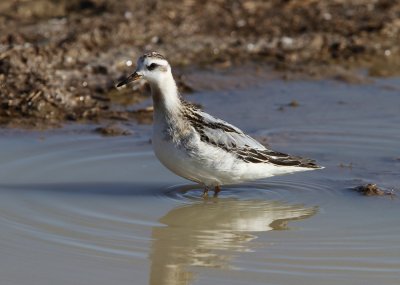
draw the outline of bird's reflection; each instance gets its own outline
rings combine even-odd
[[[194,278],[194,273],[190,271],[190,266],[198,266],[220,268],[229,268],[231,260],[236,252],[250,251],[252,246],[250,241],[256,238],[258,232],[287,229],[287,222],[293,220],[304,219],[316,214],[316,207],[306,207],[302,205],[290,205],[279,202],[253,200],[211,199],[203,202],[184,206],[172,210],[159,220],[164,226],[154,228],[152,234],[153,241],[151,258],[150,285],[189,285]]]

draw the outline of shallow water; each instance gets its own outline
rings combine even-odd
[[[83,131],[77,132],[67,129],[46,133],[3,131],[0,145],[0,284],[20,285],[75,284],[296,284],[400,284],[400,201],[398,197],[364,197],[349,189],[362,183],[373,182],[387,189],[398,189],[400,184],[400,80],[392,79],[365,85],[350,85],[329,81],[269,81],[244,90],[196,93],[188,99],[200,103],[211,113],[228,120],[259,138],[266,137],[274,149],[314,158],[327,168],[323,170],[277,177],[239,185],[225,187],[218,198],[200,199],[201,189],[167,171],[155,158],[149,143],[150,126],[139,126],[132,137],[105,138]],[[295,108],[285,105],[293,99],[300,105]]]

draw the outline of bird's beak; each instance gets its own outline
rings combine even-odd
[[[141,78],[143,76],[139,74],[135,71],[135,72],[117,84],[116,87],[120,87],[125,85],[129,83],[137,80]]]

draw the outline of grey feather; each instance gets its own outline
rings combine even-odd
[[[313,160],[297,156],[293,156],[268,149],[256,140],[246,134],[238,128],[224,121],[214,117],[202,111],[196,107],[186,102],[183,102],[185,107],[183,114],[190,124],[199,134],[201,140],[234,154],[240,159],[249,163],[269,163],[282,166],[293,166],[309,168],[320,168]]]

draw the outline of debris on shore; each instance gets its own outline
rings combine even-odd
[[[96,132],[104,136],[124,136],[131,135],[132,133],[132,132],[124,128],[123,128],[116,124],[110,124],[108,125],[96,128],[95,131]]]
[[[300,105],[300,104],[297,100],[294,100],[290,101],[290,102],[286,104],[282,104],[278,109],[280,111],[285,111],[286,107],[295,108],[299,107]]]
[[[358,186],[354,188],[355,191],[365,196],[383,196],[388,195],[392,197],[396,195],[395,194],[393,191],[387,191],[380,188],[375,184],[369,183],[367,184]]]

